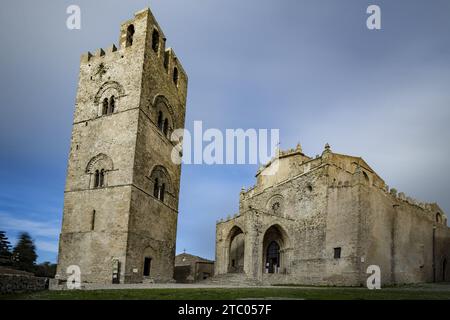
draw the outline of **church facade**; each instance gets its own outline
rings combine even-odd
[[[389,188],[378,174],[361,158],[334,153],[328,144],[320,157],[313,158],[306,156],[299,145],[296,149],[280,153],[278,157],[258,171],[256,185],[248,190],[241,190],[239,214],[216,223],[216,277],[232,273],[245,275],[249,279],[262,284],[285,284],[365,286],[368,277],[367,270],[369,266],[379,266],[382,285],[393,284],[444,281],[450,280],[450,271],[448,265],[450,258],[450,230],[447,226],[447,218],[437,204],[421,203]],[[271,169],[274,174],[267,174]]]

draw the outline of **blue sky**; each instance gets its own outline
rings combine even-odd
[[[226,0],[162,0],[158,1],[122,0],[71,1],[51,0],[30,1],[16,0],[3,3],[0,13],[0,91],[0,226],[14,242],[19,231],[29,231],[36,241],[40,261],[56,261],[57,241],[62,217],[63,195],[80,56],[84,52],[118,42],[120,23],[132,17],[135,12],[149,5],[190,77],[186,127],[192,129],[194,120],[202,120],[205,128],[280,128],[281,148],[290,148],[301,142],[306,153],[313,156],[320,153],[327,141],[335,152],[361,156],[393,187],[423,201],[438,202],[445,212],[450,212],[450,173],[447,169],[449,156],[450,118],[450,2],[446,0],[423,1],[307,0]],[[214,258],[215,221],[237,211],[240,187],[253,185],[256,166],[192,166],[183,166],[177,250]],[[369,31],[366,27],[366,8],[371,4],[380,5],[382,13],[382,31]],[[71,3],[81,6],[82,30],[66,29],[66,9]]]

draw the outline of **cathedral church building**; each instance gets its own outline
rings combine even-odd
[[[367,271],[369,266],[379,266],[382,284],[394,284],[443,281],[450,279],[448,263],[450,259],[450,230],[447,226],[447,218],[438,205],[418,202],[388,187],[383,180],[362,158],[334,153],[328,144],[320,157],[313,158],[306,156],[300,147],[279,154],[277,158],[258,171],[256,185],[248,190],[242,190],[240,196],[240,210],[238,214],[218,222],[216,230],[216,277],[232,274],[241,275],[260,284],[283,284],[365,286],[368,276]]]

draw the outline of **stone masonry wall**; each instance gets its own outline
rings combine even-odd
[[[32,276],[22,275],[14,275],[0,274],[0,294],[9,294],[26,292],[41,291],[46,289],[47,278],[41,278]]]

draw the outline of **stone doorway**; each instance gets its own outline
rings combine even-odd
[[[280,247],[277,242],[273,241],[269,244],[269,245],[267,249],[266,256],[266,268],[269,274],[270,273],[279,273],[277,272],[280,266]]]
[[[151,268],[152,258],[148,257],[145,257],[144,259],[143,276],[146,277],[150,277],[151,273]]]
[[[286,250],[288,249],[288,237],[286,233],[282,227],[278,225],[273,225],[272,227],[268,228],[264,235],[263,242],[263,246],[262,251],[263,255],[262,259],[263,273],[268,274],[274,274],[283,273],[283,274],[288,272],[287,267],[289,263],[288,258],[286,254]]]

